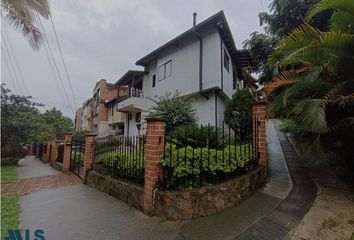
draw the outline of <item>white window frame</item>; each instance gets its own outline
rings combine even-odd
[[[158,67],[158,81],[161,81],[172,76],[172,60],[171,60],[167,61],[167,62],[163,64]],[[169,72],[167,72],[167,68],[168,64],[170,67]],[[161,68],[161,72],[160,70]]]

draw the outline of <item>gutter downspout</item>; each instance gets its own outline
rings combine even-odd
[[[200,45],[199,43],[199,91],[200,95],[207,99],[208,101],[209,97],[209,96],[204,93],[203,92],[203,88],[202,79],[203,81],[202,75],[203,67],[202,63],[203,57],[203,42],[202,38],[198,32],[196,30],[196,18],[197,14],[195,11],[193,14],[193,32],[196,37],[199,41]]]

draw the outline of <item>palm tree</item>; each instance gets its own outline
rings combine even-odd
[[[35,15],[38,14],[46,19],[50,16],[50,12],[49,7],[47,0],[2,0],[1,5],[1,14],[2,18],[6,19],[15,29],[19,29],[27,40],[33,49],[38,49],[42,42],[42,36],[39,30],[34,24]]]
[[[310,149],[317,153],[322,152],[321,145],[321,136],[332,133],[344,126],[354,129],[354,110],[348,114],[346,108],[354,106],[354,69],[352,65],[354,58],[354,0],[323,0],[313,7],[308,14],[306,20],[310,21],[315,15],[323,11],[329,10],[333,11],[330,22],[330,31],[322,32],[306,23],[295,28],[289,35],[282,39],[268,61],[270,68],[274,70],[275,76],[272,83],[265,87],[265,91],[268,96],[275,95],[275,99],[271,105],[271,110],[285,113],[286,117],[291,119],[300,137],[311,137]]]

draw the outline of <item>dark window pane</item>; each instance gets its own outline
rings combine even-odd
[[[155,87],[156,85],[156,75],[154,74],[152,78],[152,87]]]
[[[228,72],[229,70],[229,57],[225,49],[224,50],[224,67],[225,67]]]

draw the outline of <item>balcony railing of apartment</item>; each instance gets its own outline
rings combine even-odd
[[[145,97],[143,95],[143,91],[139,89],[134,88],[130,88],[129,91],[129,97],[134,97],[141,98]]]

